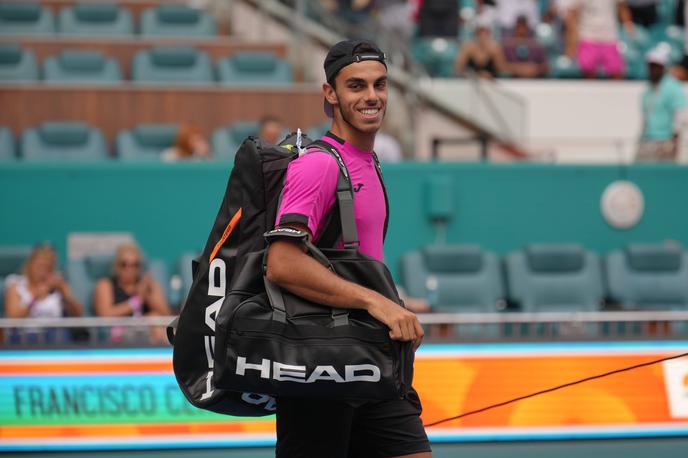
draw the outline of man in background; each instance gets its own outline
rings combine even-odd
[[[647,52],[646,59],[648,67],[648,84],[641,97],[642,119],[642,130],[638,146],[636,161],[672,161],[676,159],[678,150],[680,132],[686,121],[686,98],[681,84],[665,71],[669,60],[669,50],[659,46]]]

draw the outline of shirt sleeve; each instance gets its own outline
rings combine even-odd
[[[287,225],[291,223],[298,223],[306,225],[316,240],[319,236],[324,220],[334,205],[339,167],[334,158],[329,153],[316,151],[304,155],[290,163],[287,171],[280,206],[277,213],[276,225]]]

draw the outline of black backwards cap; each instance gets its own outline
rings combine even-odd
[[[339,72],[345,67],[354,63],[371,60],[381,62],[387,69],[386,60],[386,56],[374,43],[363,40],[346,40],[333,45],[330,49],[324,61],[324,69],[326,77],[326,81],[331,84]],[[324,110],[327,116],[333,118],[333,107],[325,99],[324,104]],[[366,51],[356,53],[361,48],[365,48]]]

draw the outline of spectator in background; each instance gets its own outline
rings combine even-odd
[[[83,306],[73,294],[69,285],[61,274],[56,271],[57,254],[51,246],[46,244],[35,246],[23,267],[21,275],[11,275],[6,278],[5,305],[7,318],[60,318],[64,316],[79,316],[83,314]]]
[[[619,49],[618,25],[620,17],[627,32],[630,36],[634,36],[634,28],[629,9],[623,0],[571,0],[566,2],[566,52],[572,58],[576,58],[583,73],[587,78],[595,78],[599,69],[603,70],[607,76],[617,79],[622,78],[624,73],[624,62]]]
[[[175,145],[165,150],[161,153],[162,160],[168,162],[174,162],[183,160],[200,159],[208,159],[210,156],[210,146],[201,129],[193,125],[185,124],[180,127],[177,137]]]
[[[651,26],[657,22],[658,20],[657,8],[658,0],[625,0],[628,6],[633,22],[640,25],[647,27]]]
[[[281,120],[277,117],[268,115],[262,118],[259,122],[259,124],[257,136],[262,140],[272,144],[278,144],[282,139],[284,130],[284,126]]]
[[[402,158],[402,151],[401,146],[394,136],[378,130],[374,143],[373,149],[380,162],[391,163],[401,162]]]
[[[638,146],[636,161],[670,161],[676,159],[679,142],[679,134],[686,123],[686,98],[681,84],[670,75],[665,72],[669,59],[669,50],[661,45],[649,51],[646,56],[649,82],[641,97],[642,117],[643,126]]]
[[[148,316],[169,316],[171,312],[161,285],[155,280],[150,272],[143,273],[142,258],[140,250],[135,244],[125,244],[118,247],[113,264],[113,277],[99,279],[94,289],[94,306],[96,315],[105,317]],[[151,331],[151,341],[158,343],[164,341],[164,329],[155,326]],[[123,332],[121,328],[112,328],[112,337],[115,342],[123,339]]]
[[[55,270],[57,256],[53,248],[45,243],[34,247],[23,267],[21,275],[13,274],[5,278],[6,286],[4,297],[6,318],[38,318],[59,319],[65,316],[79,316],[83,314],[83,306],[73,294],[71,288],[60,273]],[[62,328],[30,328],[10,330],[9,337],[9,343],[52,343],[68,341],[72,339],[71,330]]]
[[[544,47],[538,40],[534,38],[526,17],[522,16],[517,19],[512,36],[506,37],[502,40],[502,44],[511,75],[518,78],[535,78],[544,77],[548,71],[548,67],[546,53]]]
[[[482,78],[492,79],[507,71],[507,65],[501,45],[492,36],[491,23],[484,18],[479,18],[476,25],[475,38],[462,46],[454,63],[454,70],[457,75],[465,75],[472,72]]]
[[[681,62],[673,67],[672,73],[676,79],[683,81],[688,81],[688,32],[684,31],[684,54]],[[682,9],[677,9],[677,14],[680,13],[681,20],[678,20],[679,15],[677,18],[677,24],[684,27],[688,22],[688,8],[686,8],[686,0],[680,0],[678,5],[682,5]]]
[[[484,0],[478,0],[479,10],[481,5],[486,5],[489,9],[489,3],[493,3],[493,13],[496,24],[504,34],[511,34],[516,26],[518,19],[523,17],[526,19],[528,27],[532,30],[541,22],[539,0],[498,0],[491,2],[487,2]]]

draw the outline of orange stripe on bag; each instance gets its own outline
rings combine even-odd
[[[212,262],[220,248],[225,242],[232,232],[240,219],[242,215],[242,208],[240,208],[234,215],[229,222],[224,231],[222,236],[215,246],[210,256],[209,262]]]

